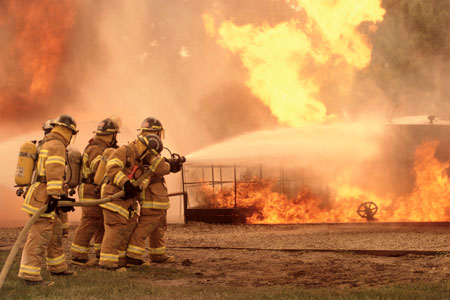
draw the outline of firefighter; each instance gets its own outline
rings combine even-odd
[[[69,232],[68,227],[69,227],[68,220],[68,213],[61,210],[58,210],[58,212],[55,216],[55,217],[59,217],[61,219],[62,231],[62,237],[68,237]],[[55,121],[52,119],[50,119],[45,122],[44,122],[42,126],[42,130],[44,131],[44,136],[45,136],[50,133],[53,127],[51,124]],[[38,153],[39,151],[42,146],[44,140],[40,140],[38,143],[37,149]],[[56,225],[59,222],[55,222]]]
[[[69,271],[65,259],[64,250],[62,244],[62,227],[61,220],[55,216],[55,210],[59,200],[69,200],[74,201],[74,199],[68,198],[64,189],[64,181],[66,166],[66,149],[73,137],[78,132],[75,121],[69,115],[62,115],[52,122],[51,121],[52,128],[50,133],[44,138],[38,157],[36,170],[37,174],[36,182],[31,185],[25,196],[25,200],[21,209],[33,216],[43,205],[48,204],[48,208],[32,226],[29,231],[22,255],[18,277],[24,279],[27,284],[32,285],[50,286],[54,283],[51,281],[44,281],[40,273],[41,265],[46,255],[47,267],[51,275],[60,275],[64,276],[75,275],[75,272]],[[59,208],[65,212],[73,210],[73,207]]]
[[[95,184],[94,177],[104,152],[108,148],[117,148],[117,135],[119,132],[119,122],[115,121],[110,118],[101,121],[98,125],[94,136],[84,150],[82,157],[81,176],[81,184],[78,189],[79,201],[86,201],[100,199],[100,186]],[[94,245],[95,257],[100,258],[100,247],[104,232],[102,207],[96,206],[89,206],[87,207],[82,207],[82,215],[79,226],[76,230],[73,242],[71,248],[72,263],[78,265],[85,266],[88,262],[88,252],[91,238],[94,238]]]
[[[136,218],[135,214],[137,207],[137,201],[139,193],[146,188],[151,178],[146,178],[139,186],[135,186],[131,183],[143,173],[144,166],[143,162],[150,153],[159,153],[162,149],[162,144],[160,140],[157,136],[149,134],[150,135],[141,135],[134,141],[117,149],[111,154],[106,167],[106,175],[108,182],[103,191],[103,196],[106,197],[116,193],[123,189],[125,193],[123,199],[115,200],[100,205],[103,209],[105,233],[101,246],[100,258],[99,265],[105,269],[122,271],[125,268],[119,268],[119,256],[124,257],[127,243],[130,224],[135,223]]]
[[[164,163],[156,168],[148,186],[141,194],[141,214],[137,227],[130,240],[127,250],[127,263],[131,265],[143,265],[143,256],[145,249],[144,241],[149,237],[150,247],[150,261],[160,263],[169,263],[175,261],[174,257],[166,254],[164,235],[167,225],[167,209],[169,209],[169,199],[164,177],[171,172],[179,172],[182,165],[178,162],[170,159],[165,159]],[[154,134],[161,138],[164,138],[164,130],[161,122],[157,119],[153,117],[147,117],[142,123],[140,130],[141,135],[150,134]],[[150,159],[157,160],[160,156],[155,156]]]

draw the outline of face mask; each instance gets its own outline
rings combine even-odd
[[[75,134],[76,135],[72,135],[70,141],[70,145],[74,145],[76,141],[77,135]]]
[[[140,160],[143,161],[144,157],[148,154],[148,150],[145,144],[144,144],[138,139],[136,143],[137,143],[137,147],[139,155]]]
[[[112,139],[111,144],[110,144],[112,148],[118,148],[118,142],[116,138],[116,135],[114,135]]]

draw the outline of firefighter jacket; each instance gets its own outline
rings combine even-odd
[[[93,200],[100,198],[100,188],[94,184],[94,177],[102,157],[104,150],[109,147],[106,142],[99,138],[95,137],[86,147],[84,151],[82,156],[81,175],[81,184],[78,190],[80,201]]]
[[[113,151],[106,165],[106,176],[108,181],[102,193],[102,197],[106,197],[121,191],[126,181],[136,179],[142,175],[144,166],[139,159],[139,157],[135,140],[127,145],[124,145]],[[118,213],[127,219],[132,216],[132,215],[137,208],[137,199],[120,199],[98,205],[101,207]],[[141,190],[145,189],[149,184],[150,178],[146,178],[140,185]]]
[[[141,213],[143,215],[149,214],[151,209],[165,210],[169,209],[169,201],[168,192],[165,184],[164,175],[170,174],[170,164],[164,160],[161,156],[156,156],[152,155],[149,160],[150,160],[150,166],[153,166],[154,174],[151,178],[148,187],[142,191],[140,195]]]
[[[36,168],[37,177],[36,182],[33,183],[28,190],[25,196],[25,200],[22,206],[22,210],[32,215],[36,213],[41,207],[47,203],[48,199],[48,195],[61,195],[66,193],[64,186],[65,173],[66,167],[66,156],[67,158],[66,148],[69,143],[63,136],[58,133],[53,132],[45,136],[43,140],[42,146],[39,152]],[[41,215],[43,217],[54,218],[54,212]]]

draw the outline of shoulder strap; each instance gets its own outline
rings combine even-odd
[[[126,156],[126,162],[125,166],[126,168],[130,168],[131,166],[131,150],[129,145],[123,145],[125,146],[127,151]]]

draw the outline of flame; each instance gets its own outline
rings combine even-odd
[[[327,109],[319,97],[321,76],[320,71],[323,65],[336,61],[342,60],[353,68],[360,69],[365,67],[369,64],[371,56],[371,47],[364,37],[356,28],[363,22],[377,22],[382,21],[385,10],[381,8],[381,0],[367,0],[363,1],[345,0],[330,1],[326,0],[311,1],[297,0],[298,6],[304,9],[307,15],[303,21],[295,20],[284,22],[272,27],[267,24],[260,26],[249,24],[240,27],[231,21],[224,21],[218,30],[217,42],[223,47],[228,49],[234,54],[239,56],[244,66],[248,69],[249,73],[246,84],[256,96],[264,102],[281,122],[297,127],[307,123],[325,122],[335,116],[327,114]],[[205,13],[203,17],[205,29],[210,35],[214,36],[214,17]],[[340,76],[349,77],[344,80],[351,80],[351,75],[345,72],[341,72]]]
[[[47,0],[16,1],[7,1],[7,19],[5,23],[12,36],[9,50],[12,61],[8,63],[18,69],[9,73],[8,81],[0,92],[0,104],[3,112],[12,116],[22,113],[26,106],[37,107],[47,103],[54,90],[55,85],[69,42],[70,32],[75,22],[75,2],[68,0],[53,1]],[[33,108],[28,110],[36,112]]]
[[[277,180],[254,178],[248,182],[238,183],[236,201],[238,209],[245,209],[252,214],[246,218],[247,223],[309,223],[332,222],[357,222],[366,221],[357,214],[357,209],[362,202],[375,202],[379,209],[375,218],[380,221],[388,222],[409,221],[450,221],[450,205],[448,198],[450,187],[447,171],[450,165],[439,161],[433,156],[439,141],[430,141],[422,144],[416,150],[413,171],[416,177],[415,186],[409,195],[397,197],[380,197],[373,193],[348,184],[340,184],[336,182],[329,185],[330,195],[326,196],[315,194],[307,187],[303,187],[295,197],[289,198],[284,194],[272,191]],[[214,208],[234,208],[235,202],[234,188],[224,188],[218,191],[207,185],[203,185],[202,190],[206,197]]]

